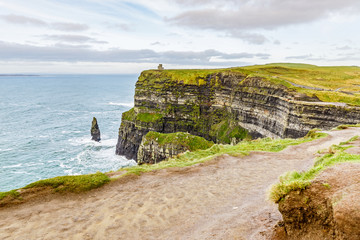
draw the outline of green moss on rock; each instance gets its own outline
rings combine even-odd
[[[239,126],[233,121],[229,119],[225,120],[224,120],[217,124],[213,125],[212,125],[211,129],[210,134],[220,142],[226,143],[228,144],[232,143],[233,139],[234,139],[236,143],[246,138],[251,138],[247,130]]]
[[[181,132],[171,133],[162,133],[151,131],[150,132],[146,134],[144,138],[145,142],[145,144],[150,143],[148,142],[153,141],[158,142],[159,146],[172,145],[178,145],[190,151],[195,151],[201,149],[205,149],[210,148],[210,147],[215,144],[211,141],[208,141],[205,139],[201,137],[192,135],[188,133]]]
[[[122,119],[124,120],[131,121],[135,121],[136,119],[136,114],[134,108],[131,108],[131,109],[127,111],[122,114]]]
[[[161,120],[163,117],[163,115],[158,113],[140,113],[136,115],[136,120],[147,123],[151,122],[155,122]]]
[[[160,121],[163,117],[163,115],[159,113],[155,112],[145,112],[149,109],[145,108],[141,108],[141,111],[138,113],[136,113],[135,108],[133,108],[127,111],[122,114],[122,119],[125,120],[133,122],[140,121],[145,123],[154,122]]]

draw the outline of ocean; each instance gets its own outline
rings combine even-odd
[[[0,192],[23,187],[32,182],[42,179],[66,175],[75,175],[116,170],[123,167],[136,165],[135,161],[129,160],[122,156],[115,155],[115,151],[122,112],[129,110],[133,105],[133,99],[137,75],[41,75],[39,76],[0,76]],[[91,140],[90,131],[93,116],[97,118],[102,140],[98,143]]]

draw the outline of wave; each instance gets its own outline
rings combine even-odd
[[[111,147],[115,147],[117,143],[117,139],[103,139],[99,142],[98,142],[91,140],[91,136],[87,137],[82,137],[69,139],[70,144],[74,146],[79,146],[83,145],[88,146],[96,146]]]
[[[12,148],[7,148],[5,149],[0,149],[0,152],[4,152],[11,151],[14,149]]]
[[[76,175],[89,173],[99,171],[115,171],[121,168],[126,167],[135,166],[138,164],[133,160],[127,160],[124,156],[120,156],[115,154],[115,145],[111,148],[104,148],[100,149],[88,148],[84,149],[75,156],[60,163],[60,166],[63,170],[65,174],[70,175]]]
[[[133,102],[129,103],[122,103],[110,102],[107,104],[111,105],[120,106],[129,107],[133,107],[134,105],[134,103]]]
[[[4,169],[9,168],[17,168],[22,166],[22,163],[14,165],[3,166],[2,168]]]

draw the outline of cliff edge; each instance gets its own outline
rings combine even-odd
[[[311,87],[316,83],[316,77],[326,75],[331,78],[333,73],[315,66],[301,65],[265,65],[248,67],[212,70],[150,70],[142,72],[136,84],[135,97],[135,107],[123,114],[115,153],[137,160],[139,147],[143,137],[150,131],[163,133],[186,132],[217,143],[236,143],[245,138],[270,137],[275,138],[296,138],[304,136],[312,128],[330,129],[341,124],[354,124],[360,122],[360,108],[356,106],[358,93],[331,90],[336,87],[336,80],[328,89]],[[334,95],[335,103],[323,101]],[[309,81],[295,81],[302,78],[309,78]],[[344,74],[350,69],[344,69]],[[345,103],[355,103],[351,106]]]

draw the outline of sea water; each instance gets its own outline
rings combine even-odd
[[[137,75],[41,75],[39,76],[0,76],[0,191],[6,191],[22,187],[32,182],[42,179],[66,175],[75,175],[116,170],[123,167],[137,165],[133,160],[128,160],[122,156],[115,155],[115,151],[122,112],[129,110],[133,105],[133,97]],[[90,130],[93,116],[97,118],[101,134],[101,142],[91,141]]]

